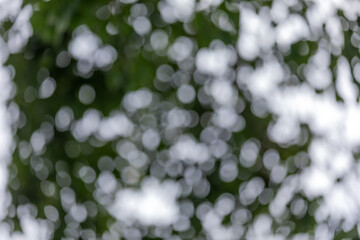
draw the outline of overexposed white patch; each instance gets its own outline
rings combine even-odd
[[[195,9],[195,0],[166,0],[159,2],[158,7],[162,17],[164,21],[169,23],[173,23],[177,21],[187,22],[191,19]]]
[[[1,0],[0,3],[0,9],[1,7],[0,16],[0,22],[1,22],[8,18],[12,18],[16,16],[21,9],[22,4],[22,0]]]
[[[252,94],[257,97],[267,98],[271,96],[274,96],[279,84],[284,80],[285,75],[284,70],[277,60],[274,58],[270,58],[260,67],[254,70],[248,66],[240,67],[238,73],[238,78],[237,80],[239,85],[245,85]]]
[[[111,65],[116,59],[117,57],[117,52],[115,48],[109,45],[105,45],[105,46],[96,50],[95,55],[95,66],[99,67],[100,68],[104,68]]]
[[[30,22],[30,18],[32,15],[33,10],[31,5],[29,4],[23,7],[17,14],[16,19],[13,25],[10,29],[7,34],[8,36],[8,42],[7,42],[10,53],[16,53],[22,50],[22,49],[27,43],[28,39],[32,36],[33,32],[32,26]],[[10,6],[15,6],[11,4],[10,4]],[[18,2],[14,4],[16,4],[19,2],[17,1],[14,2]],[[0,10],[1,8],[3,6],[0,6]]]
[[[209,74],[216,76],[221,76],[228,72],[230,67],[234,64],[236,60],[236,56],[233,49],[227,47],[221,46],[223,47],[219,47],[212,49],[202,49],[197,53],[196,60],[196,65],[198,70],[204,73]]]
[[[351,147],[359,146],[360,142],[360,127],[359,123],[360,119],[360,108],[357,104],[353,106],[348,106],[343,114],[343,125],[344,127],[342,133],[341,131],[341,135],[343,135],[345,142],[346,143]]]
[[[134,112],[140,109],[146,108],[147,107],[151,104],[152,100],[152,93],[147,89],[139,89],[139,90],[132,92],[126,94],[123,100],[123,104],[126,110],[128,110],[130,112]]]
[[[343,31],[341,23],[340,18],[333,16],[326,21],[326,26],[325,28],[330,37],[331,44],[335,47],[341,48],[344,44],[344,36],[342,31]]]
[[[148,18],[144,17],[145,16],[140,16],[135,19],[132,24],[135,31],[140,35],[144,35],[150,32],[151,30],[151,23]]]
[[[295,175],[286,177],[276,194],[274,199],[271,202],[269,206],[269,211],[272,216],[276,218],[280,217],[284,214],[286,213],[288,203],[292,200],[294,194],[299,188],[299,180],[302,179],[298,176],[293,176]]]
[[[130,120],[125,114],[118,112],[114,112],[116,113],[112,113],[109,117],[102,119],[100,123],[99,124],[98,132],[97,132],[100,139],[108,141],[113,139],[119,136],[127,137],[131,135],[133,131],[134,127],[134,125]]]
[[[94,67],[100,68],[104,68],[109,66],[116,60],[117,56],[116,49],[109,45],[103,45],[101,39],[97,35],[90,31],[86,25],[82,25],[74,30],[73,34],[73,38],[69,44],[68,49],[72,56],[77,60],[77,69],[80,74],[86,75],[90,73]]]
[[[246,206],[254,202],[257,197],[261,194],[264,188],[265,184],[263,179],[259,177],[255,177],[251,179],[251,180],[240,185],[239,192],[239,199],[241,203],[245,206]]]
[[[69,47],[69,51],[73,56],[74,58],[84,60],[91,59],[101,44],[101,41],[99,37],[93,33],[84,25],[83,25],[79,27],[74,31],[74,37],[72,41],[70,42]]]
[[[193,43],[191,39],[186,37],[180,37],[175,40],[175,41],[171,46],[168,51],[168,55],[170,58],[171,59],[178,62],[181,62],[190,57],[194,49]]]
[[[272,4],[271,10],[270,13],[273,21],[274,21],[277,23],[284,21],[287,17],[289,13],[288,5],[287,5],[285,1],[281,0],[274,0]]]
[[[84,113],[83,117],[75,123],[71,130],[74,137],[79,141],[85,141],[90,135],[94,133],[98,130],[101,118],[101,113],[97,110],[93,109],[89,109],[84,112]]]
[[[291,44],[292,44],[302,39],[304,39],[308,37],[310,33],[309,30],[308,26],[304,18],[297,14],[291,14],[287,19],[279,24],[276,29],[276,41],[281,49],[288,50]]]
[[[340,219],[344,219],[344,223],[342,225],[344,228],[350,230],[357,222],[357,216],[353,213],[358,211],[358,204],[360,201],[360,196],[357,187],[360,182],[359,176],[355,173],[349,173],[342,182],[334,185],[329,192],[326,193],[323,205],[320,206],[315,216],[318,221],[322,221],[329,218],[333,221],[339,221]]]
[[[314,166],[310,168],[303,172],[302,185],[305,192],[307,196],[311,198],[319,196],[324,195],[329,192],[329,190],[333,187],[333,183],[334,179],[333,176],[329,175],[326,170],[326,169],[319,167]]]
[[[145,225],[164,226],[175,223],[178,217],[179,209],[176,201],[180,191],[180,187],[175,181],[167,180],[160,184],[158,180],[151,178],[143,180],[141,190],[127,189],[121,189],[116,195],[114,203],[108,209],[110,214],[127,224],[131,224],[135,221]]]
[[[213,8],[218,6],[224,1],[222,0],[200,0],[197,4],[197,10],[201,11],[206,10],[208,10],[213,7]]]
[[[268,135],[272,141],[274,141],[281,144],[290,144],[294,142],[298,139],[300,132],[300,128],[297,122],[292,119],[293,118],[286,117],[282,117],[276,120],[276,122],[269,125],[268,130]]]
[[[158,131],[157,131],[153,129],[148,129],[143,133],[142,138],[142,143],[146,149],[147,148],[149,150],[154,150],[159,146],[161,139],[159,135]]]
[[[272,228],[272,224],[273,220],[269,215],[265,214],[260,214],[262,215],[257,216],[254,222],[250,228],[246,235],[246,239],[252,240],[263,239],[284,240],[287,238],[281,234],[277,233],[273,233]]]
[[[342,99],[348,104],[355,104],[358,94],[358,90],[357,86],[353,83],[353,79],[351,73],[349,64],[345,57],[340,57],[337,64],[337,77],[336,86],[337,92]]]
[[[231,105],[233,101],[237,99],[234,98],[235,92],[235,90],[230,82],[225,80],[217,80],[213,81],[210,87],[210,93],[217,103],[224,105]]]
[[[332,74],[329,68],[330,60],[330,52],[324,49],[320,48],[314,56],[310,58],[310,60],[304,70],[304,74],[307,80],[310,84],[310,85],[316,89],[324,89],[326,88],[331,84],[332,80]]]
[[[240,237],[244,232],[243,226],[236,224],[228,226],[224,226],[222,223],[223,216],[222,216],[214,209],[208,209],[210,210],[203,214],[205,215],[201,218],[203,228],[206,231],[207,237],[208,235],[207,239],[218,239],[227,240],[240,239]]]
[[[237,44],[237,48],[240,55],[243,59],[251,61],[258,57],[261,52],[269,52],[271,48],[275,42],[275,36],[273,27],[270,26],[271,18],[269,10],[264,9],[257,14],[254,9],[247,4],[241,4],[240,11],[240,31],[238,40]]]
[[[194,163],[199,162],[197,163],[205,162],[210,156],[210,154],[208,149],[206,145],[202,143],[198,143],[191,137],[187,135],[182,135],[171,148],[170,152],[172,157],[175,159],[192,162]]]

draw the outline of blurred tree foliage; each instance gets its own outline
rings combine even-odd
[[[213,113],[212,102],[204,103],[197,98],[188,104],[177,100],[178,83],[158,81],[157,70],[165,64],[175,72],[180,72],[189,79],[188,83],[199,93],[203,87],[198,79],[212,78],[196,70],[194,57],[188,61],[189,67],[170,58],[166,50],[180,37],[185,37],[194,43],[193,54],[200,49],[209,47],[215,38],[227,46],[232,46],[235,53],[238,39],[239,19],[238,1],[226,0],[218,6],[196,11],[188,22],[176,21],[172,23],[164,21],[158,7],[159,1],[150,0],[138,1],[101,1],[87,0],[39,1],[29,0],[23,4],[31,4],[33,8],[32,24],[33,34],[21,53],[11,55],[7,63],[15,67],[15,80],[17,91],[14,100],[22,111],[16,125],[16,148],[10,168],[11,176],[9,186],[13,199],[13,207],[28,204],[35,206],[35,217],[45,219],[44,206],[53,205],[59,211],[59,218],[52,223],[53,239],[75,239],[82,229],[90,229],[100,238],[110,237],[109,232],[117,231],[119,237],[124,236],[123,228],[113,229],[117,221],[106,209],[106,201],[112,201],[114,195],[101,202],[96,181],[85,181],[80,170],[86,165],[99,176],[106,170],[115,176],[120,187],[139,188],[142,180],[132,183],[126,182],[123,170],[130,164],[117,153],[116,145],[120,140],[129,139],[148,156],[149,161],[145,167],[136,170],[141,179],[153,175],[151,168],[158,164],[160,155],[170,149],[174,142],[164,140],[165,128],[162,124],[163,114],[173,107],[182,108],[196,113],[197,119],[193,125],[177,130],[172,134],[178,135],[182,132],[190,134],[199,142],[204,129],[211,124],[206,116]],[[228,147],[227,153],[220,157],[212,156],[214,165],[210,170],[197,164],[182,162],[177,167],[182,169],[180,174],[166,173],[157,177],[161,180],[171,178],[180,182],[186,170],[194,167],[201,170],[202,176],[210,185],[210,191],[204,195],[197,195],[194,191],[187,195],[180,196],[179,201],[190,199],[196,208],[207,201],[213,205],[222,193],[229,193],[235,197],[235,208],[247,209],[251,215],[250,220],[243,223],[245,234],[237,237],[243,239],[254,218],[262,214],[269,214],[269,204],[282,183],[271,182],[270,171],[262,164],[262,157],[267,150],[276,148],[281,160],[280,164],[287,167],[287,175],[297,175],[305,166],[294,164],[299,155],[305,158],[310,136],[301,143],[287,146],[274,143],[268,137],[267,130],[270,123],[276,117],[266,113],[263,117],[256,116],[251,109],[252,98],[248,91],[237,87],[234,81],[232,86],[238,90],[236,94],[244,105],[241,114],[247,126],[241,131],[233,131],[216,127],[217,134],[223,136]],[[128,118],[137,126],[137,133],[127,137],[119,136],[107,141],[97,138],[96,133],[82,139],[74,137],[75,122],[83,117],[89,108],[101,112],[101,118],[110,116],[116,111],[127,112],[122,103],[124,96],[129,92],[144,88],[150,90],[157,103],[146,109],[126,113]],[[117,58],[105,67],[90,66],[90,70],[84,73],[79,72],[79,60],[69,54],[69,47],[79,26],[84,26],[101,40],[100,46],[111,46],[116,50]],[[304,199],[307,207],[305,213],[298,216],[289,213],[271,224],[274,232],[285,235],[288,239],[298,233],[307,233],[313,235],[316,224],[314,213],[319,199],[310,200],[300,191],[294,198]],[[237,159],[238,176],[229,182],[223,181],[219,172],[224,161],[240,155],[242,144],[252,138],[259,147],[256,163],[251,167],[242,166]],[[289,64],[291,71],[296,75],[298,66],[307,63],[318,47],[318,43],[305,40],[292,45],[290,53],[283,56],[283,61]],[[77,227],[78,233],[69,232],[70,213],[60,196],[63,189],[72,189],[76,196],[76,203],[87,205],[88,215]],[[262,201],[258,198],[246,206],[239,201],[239,186],[256,177],[260,177],[268,190],[270,200]],[[162,141],[156,150],[150,150],[141,145],[142,124],[149,115],[154,116]],[[173,229],[170,234],[177,235],[182,239],[204,239],[207,235],[199,218],[193,213],[190,228],[183,232]],[[61,129],[56,125],[56,115],[65,105],[72,110],[74,119],[69,128]],[[139,34],[132,25],[134,14],[144,15],[152,25],[149,33]],[[167,34],[169,45],[164,49],[154,50],[151,44],[152,33],[159,29]],[[41,97],[40,89],[45,80],[50,78],[55,80],[56,90],[48,97]],[[78,98],[83,86],[90,86],[90,91],[95,90],[96,98],[87,102]],[[155,234],[150,234],[156,227],[135,225],[142,231],[143,239],[161,239]],[[233,70],[245,64],[253,66],[261,63],[261,59],[245,60],[238,56]],[[220,27],[216,20],[216,14],[223,14],[231,25],[230,31]],[[17,214],[9,214],[8,220],[17,231],[21,228]],[[337,229],[338,239],[355,237],[357,231],[343,232]],[[271,5],[271,1],[251,1],[256,10]],[[99,161],[105,156],[109,157],[115,167],[100,166]],[[223,220],[224,227],[231,223],[231,212]],[[308,48],[308,54],[299,54],[304,43]],[[352,55],[354,51],[345,46],[344,54]],[[305,135],[311,135],[307,126],[301,126]],[[35,145],[42,145],[39,150],[31,150]],[[95,214],[89,214],[91,209],[95,210]],[[308,6],[304,3],[302,12]]]

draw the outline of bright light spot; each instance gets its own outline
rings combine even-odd
[[[116,195],[115,201],[113,205],[109,207],[109,213],[116,217],[118,219],[128,224],[133,221],[137,221],[145,225],[163,226],[172,224],[176,222],[178,218],[179,210],[176,200],[180,192],[179,185],[174,182],[169,180],[162,183],[154,179],[145,179],[142,184],[142,189],[138,191],[131,189],[124,189],[119,191]]]

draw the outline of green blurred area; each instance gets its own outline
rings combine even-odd
[[[33,6],[33,15],[31,19],[33,35],[21,53],[11,55],[7,63],[15,67],[16,74],[14,80],[17,90],[14,98],[27,122],[18,128],[15,139],[17,144],[23,141],[29,142],[34,131],[38,129],[45,123],[50,123],[53,127],[56,114],[62,106],[68,106],[73,110],[75,119],[80,119],[88,108],[99,110],[103,116],[109,116],[113,110],[123,110],[121,103],[126,93],[142,88],[146,88],[157,93],[160,101],[167,101],[177,106],[193,110],[200,116],[212,110],[209,106],[205,106],[197,100],[187,105],[176,100],[176,87],[170,85],[166,90],[160,91],[154,85],[157,68],[165,63],[178,70],[177,64],[166,56],[160,56],[149,48],[150,34],[139,36],[128,22],[131,12],[132,4],[124,4],[119,1],[72,0],[58,1],[34,1],[23,2]],[[11,168],[17,168],[17,175],[9,184],[14,206],[31,203],[38,208],[38,218],[45,218],[43,210],[45,205],[54,205],[60,213],[53,239],[60,239],[64,236],[66,211],[62,207],[55,169],[61,164],[71,176],[69,187],[76,191],[76,202],[83,203],[89,201],[95,202],[98,208],[98,213],[80,224],[83,229],[92,229],[100,238],[116,220],[111,216],[103,206],[94,200],[95,183],[86,184],[77,176],[80,166],[91,166],[99,176],[98,160],[105,155],[115,159],[119,157],[114,147],[118,139],[94,146],[90,141],[78,142],[69,131],[60,132],[54,128],[54,136],[41,156],[50,171],[46,179],[40,179],[30,165],[30,156],[23,160],[19,155],[19,147],[15,150]],[[211,186],[210,194],[204,199],[198,198],[192,194],[188,197],[196,206],[207,201],[214,203],[222,193],[230,193],[238,199],[239,186],[248,179],[258,176],[264,180],[266,187],[271,188],[276,195],[279,185],[270,185],[269,172],[261,163],[261,157],[265,151],[272,148],[277,150],[284,165],[293,170],[289,174],[297,174],[302,171],[294,166],[293,159],[296,154],[307,149],[310,139],[305,144],[288,147],[276,145],[267,137],[267,129],[269,124],[276,116],[269,115],[264,118],[255,117],[250,108],[251,100],[246,97],[242,89],[237,93],[247,103],[243,115],[247,125],[241,132],[234,132],[228,142],[234,155],[239,156],[241,144],[251,138],[257,139],[261,144],[258,162],[254,167],[248,168],[239,166],[239,177],[229,183],[223,182],[219,176],[220,161],[216,161],[214,170],[205,174]],[[148,17],[152,24],[152,30],[161,29],[168,33],[170,45],[179,37],[185,36],[197,43],[197,49],[208,47],[213,40],[217,39],[236,48],[238,33],[227,32],[217,27],[211,19],[212,11],[220,10],[226,13],[237,32],[239,28],[239,12],[231,10],[230,5],[240,1],[225,1],[216,10],[196,12],[190,23],[167,23],[162,20],[158,7],[159,1],[145,0],[140,3],[145,4],[149,12]],[[101,39],[102,43],[112,45],[117,51],[118,57],[111,67],[105,70],[95,69],[87,78],[76,74],[77,59],[71,58],[70,64],[64,68],[57,66],[56,57],[63,51],[67,51],[75,29],[84,24]],[[289,63],[290,70],[296,75],[299,65],[307,63],[318,47],[317,42],[301,41],[292,46],[291,53],[284,57],[284,62]],[[281,226],[291,226],[292,234],[304,232],[313,233],[316,223],[313,214],[310,210],[300,218],[290,216],[282,222],[272,224],[274,229]],[[28,94],[35,94],[41,83],[41,72],[45,72],[56,81],[56,90],[50,98],[42,99],[33,96],[31,101],[25,99]],[[84,105],[78,98],[79,88],[85,84],[91,85],[96,90],[96,98],[90,105]],[[269,205],[255,202],[248,207],[254,217],[269,212]],[[190,220],[195,231],[194,238],[203,239],[204,233],[200,220],[194,215]],[[45,196],[40,186],[46,182],[55,184],[56,188],[54,196]],[[199,139],[203,127],[200,123],[186,131]],[[349,59],[359,52],[346,44],[343,54]],[[347,233],[340,232],[336,239],[341,239],[345,237],[356,238],[355,230]],[[195,68],[189,71],[191,83],[197,91],[200,87],[194,80]],[[302,193],[299,197],[306,199],[308,206],[316,206],[318,199],[308,200]],[[106,31],[108,24],[114,26],[119,33],[111,35]],[[20,229],[19,219],[15,216],[7,220],[13,222],[16,229]],[[130,116],[135,123],[140,120],[145,111]],[[256,1],[255,6],[270,6],[272,1]],[[114,176],[121,180],[121,165],[113,171]],[[139,39],[145,43],[138,49],[133,51],[133,46]],[[244,64],[245,60],[239,58],[234,69]],[[157,154],[149,153],[151,163],[156,161]],[[162,143],[157,151],[168,149],[168,144]],[[151,109],[157,115],[161,119],[161,109]],[[308,54],[302,54],[304,46],[308,49]],[[150,171],[146,170],[143,177],[150,176]],[[303,130],[311,134],[307,127],[303,125]],[[225,226],[230,221],[228,216],[224,221]],[[257,65],[256,61],[247,63],[253,66]],[[194,32],[186,30],[190,25]],[[237,199],[237,207],[243,207]],[[173,231],[174,235],[182,234]],[[17,186],[14,182],[21,182]],[[141,185],[130,186],[136,188]],[[143,239],[157,239],[149,237]]]

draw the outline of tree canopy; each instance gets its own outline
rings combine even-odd
[[[212,0],[155,0],[68,1],[2,0],[0,6],[0,84],[4,81],[4,97],[0,99],[9,117],[7,127],[11,125],[13,145],[4,145],[13,155],[8,163],[7,192],[3,200],[5,211],[1,225],[13,239],[204,239],[225,240],[248,239],[354,239],[359,237],[359,166],[357,161],[360,141],[358,90],[360,79],[360,30],[358,20],[360,5],[357,1],[284,0],[264,1]]]

